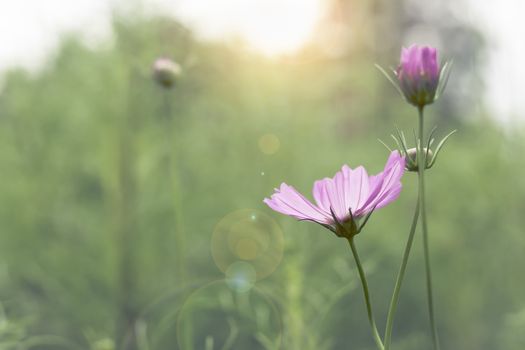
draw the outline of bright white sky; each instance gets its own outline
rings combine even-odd
[[[323,13],[323,0],[128,0],[123,3],[142,2],[142,10],[153,11],[160,9],[172,13],[193,27],[203,36],[221,38],[231,35],[241,35],[257,49],[270,55],[293,51],[307,40],[313,26]],[[112,10],[124,1],[122,0],[3,0],[0,6],[0,70],[19,65],[33,69],[42,64],[55,47],[64,32],[74,30],[82,33],[88,42],[95,42],[108,37],[110,32],[109,23]],[[522,17],[525,12],[525,0],[499,0],[496,7],[490,1],[468,0],[470,7],[466,14],[471,21],[487,31],[491,60],[486,72],[488,106],[500,120],[512,120],[518,114],[524,115],[519,119],[525,119],[525,98],[521,96],[525,79],[525,42],[521,36],[525,31],[525,22]]]
[[[472,8],[476,9],[479,14],[478,22],[480,27],[485,30],[490,52],[490,61],[485,73],[486,77],[488,105],[497,119],[506,122],[510,122],[514,120],[525,121],[525,97],[524,93],[525,71],[525,41],[523,37],[525,33],[525,0],[499,0],[496,4],[491,1],[469,0]]]
[[[109,24],[112,10],[116,8],[122,9],[122,4],[141,3],[141,11],[151,12],[168,11],[195,28],[202,36],[219,38],[231,35],[243,36],[257,49],[269,55],[295,50],[307,39],[314,25],[323,12],[321,6],[323,0],[144,0],[140,1],[134,0],[3,0],[0,4],[0,69],[12,65],[20,65],[33,67],[55,47],[62,33],[73,30],[81,32],[88,40],[95,41],[100,38],[108,37],[110,31]]]

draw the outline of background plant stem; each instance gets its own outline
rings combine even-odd
[[[186,250],[185,227],[183,220],[182,203],[183,203],[178,169],[177,164],[177,157],[178,133],[173,119],[176,113],[173,113],[173,100],[175,97],[172,89],[164,89],[163,94],[163,108],[165,127],[165,154],[167,173],[167,190],[171,198],[171,213],[174,218],[174,222],[170,220],[173,225],[168,239],[166,243],[170,245],[172,234],[174,235],[175,261],[175,265],[177,280],[175,283],[181,290],[186,288],[187,282]],[[186,348],[190,350],[194,349],[192,319],[186,329],[186,331],[181,335]],[[186,291],[181,294],[181,301],[187,297]]]
[[[174,96],[171,90],[165,88],[163,99],[164,120],[166,124],[165,131],[165,151],[167,174],[167,188],[172,199],[172,212],[174,216],[176,267],[179,288],[184,288],[186,284],[186,247],[182,207],[181,192],[181,188],[178,175],[177,160],[177,149],[176,145],[177,139],[177,131],[174,125],[173,100]]]
[[[135,330],[135,323],[138,317],[139,311],[137,303],[137,279],[136,248],[135,243],[138,237],[137,198],[137,181],[135,172],[136,160],[136,142],[134,137],[136,125],[139,116],[132,102],[136,100],[137,73],[134,69],[130,69],[129,76],[129,103],[125,107],[124,113],[117,127],[116,139],[117,159],[117,186],[114,194],[115,202],[115,227],[117,254],[117,290],[118,296],[116,334],[115,343],[117,349],[126,350],[137,350],[137,344]]]

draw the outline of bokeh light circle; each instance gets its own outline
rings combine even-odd
[[[219,221],[214,229],[211,241],[211,249],[213,258],[219,269],[225,273],[227,277],[240,271],[246,275],[250,269],[254,271],[254,281],[266,277],[276,269],[282,259],[284,242],[282,230],[272,218],[262,212],[250,209],[242,209],[229,214]]]
[[[186,299],[178,314],[176,325],[177,342],[180,349],[204,349],[208,348],[219,349],[227,348],[232,349],[243,349],[260,350],[268,349],[268,343],[260,342],[262,338],[270,340],[272,344],[272,348],[279,349],[281,345],[282,333],[282,322],[280,313],[271,298],[263,292],[255,287],[248,292],[241,293],[232,289],[227,279],[210,283],[192,292]]]
[[[276,153],[279,149],[280,147],[280,141],[278,137],[274,134],[266,134],[260,137],[258,142],[261,152],[267,155],[272,155]]]
[[[238,261],[230,265],[226,272],[226,282],[230,288],[236,291],[241,292],[246,292],[250,290],[254,285],[256,280],[256,272],[254,268],[251,264],[242,261]]]

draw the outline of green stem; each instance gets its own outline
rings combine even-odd
[[[388,350],[390,347],[393,325],[394,317],[397,307],[399,298],[400,291],[404,277],[416,229],[419,215],[419,202],[418,202],[415,209],[413,218],[408,239],[405,248],[402,261],[397,277],[393,294],[391,300],[387,317],[385,336],[385,350]]]
[[[421,217],[423,236],[423,243],[426,277],[427,299],[430,323],[432,335],[433,347],[434,350],[439,350],[439,343],[435,321],[433,300],[431,270],[429,253],[428,232],[425,202],[425,194],[424,173],[426,166],[426,156],[424,152],[423,140],[424,136],[424,124],[423,107],[418,107],[419,117],[419,149],[417,153],[418,159],[419,198],[419,204],[421,212]]]
[[[353,254],[362,284],[368,317],[369,321],[372,331],[374,339],[379,350],[384,350],[384,347],[374,319],[368,285],[364,271],[361,264],[353,238],[349,238],[348,241]]]
[[[174,118],[173,103],[174,96],[171,89],[164,89],[163,103],[165,127],[165,151],[167,171],[167,189],[172,199],[171,209],[175,222],[170,221],[170,225],[173,225],[175,230],[174,235],[175,261],[175,266],[178,286],[184,291],[180,299],[186,298],[187,273],[186,258],[186,238],[182,201],[181,184],[179,176],[178,159],[177,147],[179,143],[177,131]],[[194,316],[190,315],[188,325],[183,333],[185,348],[191,350],[195,348],[193,337],[194,334],[192,324]]]
[[[175,222],[175,237],[176,265],[177,275],[179,279],[179,284],[182,289],[186,284],[186,258],[185,254],[186,248],[185,234],[182,210],[182,204],[180,187],[180,183],[178,175],[177,160],[177,149],[174,144],[173,139],[177,141],[174,128],[173,117],[174,119],[172,102],[173,96],[170,89],[164,92],[164,116],[166,125],[165,146],[168,182],[167,186],[173,201],[172,206]]]
[[[139,237],[137,211],[138,200],[136,171],[137,149],[135,135],[137,118],[139,118],[136,107],[137,77],[136,71],[132,69],[128,72],[129,88],[127,95],[129,101],[125,112],[119,119],[116,137],[116,148],[118,156],[116,166],[117,181],[114,194],[115,202],[115,242],[117,249],[117,299],[116,332],[115,345],[116,349],[128,350],[137,348],[135,329],[135,323],[138,318],[139,312],[136,298],[137,294],[137,283],[138,267],[136,256],[138,247],[136,243]]]

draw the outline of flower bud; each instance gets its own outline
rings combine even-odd
[[[405,167],[407,171],[417,172],[418,170],[418,159],[417,152],[416,148],[412,148],[407,150]],[[427,170],[430,166],[433,158],[433,153],[431,149],[423,148],[423,157],[426,157],[426,168]]]
[[[416,106],[421,108],[426,105],[432,103],[435,99],[440,77],[440,67],[437,61],[437,49],[430,47],[413,45],[408,48],[402,48],[400,64],[395,72],[399,82],[399,87],[408,102]]]
[[[169,88],[173,87],[181,73],[181,69],[180,65],[168,58],[158,58],[153,65],[153,77],[159,84],[165,88]]]

